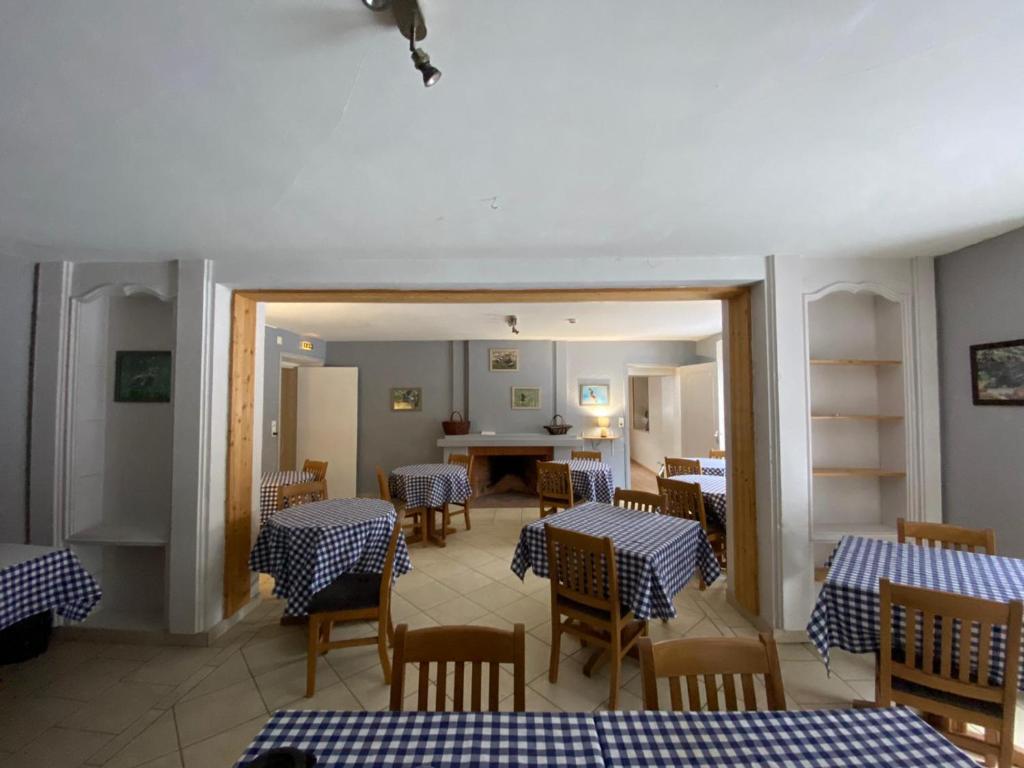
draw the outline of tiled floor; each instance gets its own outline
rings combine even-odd
[[[0,758],[4,763],[65,768],[84,765],[117,768],[216,768],[231,766],[273,710],[286,707],[346,710],[385,708],[388,698],[374,646],[332,651],[319,663],[317,695],[304,699],[305,634],[301,626],[280,626],[281,602],[269,598],[212,647],[152,647],[57,640],[46,655],[20,666],[0,668]],[[604,706],[609,691],[606,668],[589,680],[582,673],[583,650],[571,640],[563,640],[559,683],[551,685],[547,677],[550,646],[548,583],[529,574],[523,583],[510,572],[509,563],[523,521],[535,519],[537,511],[533,509],[473,510],[473,529],[450,537],[447,549],[412,547],[415,570],[397,581],[393,610],[395,622],[417,627],[445,623],[474,623],[504,627],[520,621],[527,625],[527,708],[534,710],[593,710]],[[853,698],[873,696],[873,659],[836,651],[831,678],[808,645],[781,645],[780,652],[788,705],[796,709],[848,705]],[[753,628],[727,604],[721,583],[703,593],[690,586],[677,597],[678,617],[669,622],[652,621],[649,631],[657,639],[684,636],[725,636],[753,634]],[[625,660],[620,707],[640,707],[639,667],[633,660]],[[373,633],[372,625],[336,628],[335,636]]]

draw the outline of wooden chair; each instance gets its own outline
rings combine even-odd
[[[326,483],[322,481],[311,481],[309,482],[278,486],[277,490],[276,509],[280,510],[327,499]]]
[[[641,491],[623,489],[616,487],[614,494],[613,503],[617,506],[639,511],[660,513],[663,502],[662,497],[657,494]]]
[[[302,472],[306,473],[310,473],[314,476],[314,480],[324,482],[326,491],[326,477],[328,462],[306,459],[303,464]]]
[[[718,524],[709,524],[705,511],[702,488],[699,484],[659,477],[657,479],[659,491],[664,500],[662,510],[663,514],[698,521],[704,531],[720,565],[724,568],[726,564],[726,533]],[[701,589],[705,585],[701,581]]]
[[[407,509],[403,500],[392,499],[387,474],[379,467],[375,468],[380,498],[392,504],[407,523],[411,523],[411,528],[414,536],[407,539],[407,544],[425,540],[425,511],[422,507]]]
[[[719,688],[721,684],[726,711],[740,711],[735,676],[739,676],[744,710],[758,710],[754,681],[755,676],[763,675],[767,707],[770,711],[786,709],[782,675],[775,641],[769,633],[761,633],[758,638],[687,638],[654,643],[648,638],[641,638],[639,646],[644,710],[659,710],[658,678],[668,678],[672,711],[699,711],[703,708],[699,680],[703,680],[706,705],[710,711],[720,711]],[[687,705],[683,703],[681,678],[686,681]]]
[[[699,460],[694,459],[666,457],[664,466],[665,470],[665,477],[669,478],[680,475],[701,475],[701,470]]]
[[[708,458],[717,459],[726,459],[726,450],[711,449],[708,454]]]
[[[576,460],[589,460],[602,461],[602,453],[599,451],[577,450],[571,450],[571,459]]]
[[[996,555],[995,533],[993,529],[975,529],[944,524],[921,522],[908,522],[903,518],[897,518],[898,543],[905,543],[909,537],[917,544],[932,547],[939,545],[943,549],[966,550],[973,553],[980,548],[984,554]]]
[[[444,530],[446,533],[450,525],[450,518],[452,514],[460,514],[464,515],[466,530],[471,530],[470,507],[472,497],[465,499],[463,503],[455,502],[450,502],[444,506],[443,510]],[[472,477],[474,458],[475,457],[463,454],[451,454],[448,463],[452,465],[458,465],[465,468],[469,479],[472,491]],[[456,509],[452,510],[453,505]]]
[[[466,664],[470,664],[471,684],[469,712],[499,711],[499,670],[501,664],[511,664],[513,668],[513,711],[525,712],[525,625],[519,622],[510,630],[476,626],[442,626],[411,630],[404,624],[397,626],[394,642],[394,674],[391,680],[390,697],[390,711],[402,711],[405,694],[404,688],[407,664],[415,663],[419,665],[417,711],[428,711],[429,689],[429,670],[431,663],[436,663],[435,711],[447,711],[446,693],[449,661],[454,664],[453,712],[465,712],[465,697]],[[483,666],[488,663],[488,700],[486,710],[482,709],[482,688]]]
[[[537,461],[537,491],[539,499],[540,517],[544,517],[548,515],[573,506],[574,500],[570,467],[566,462],[545,462]]]
[[[376,644],[385,682],[391,681],[391,668],[388,653],[388,645],[394,634],[390,609],[395,554],[402,531],[403,519],[399,512],[390,537],[382,572],[378,574],[358,573],[343,574],[313,596],[308,609],[307,674],[306,696],[311,697],[315,691],[317,661],[319,656],[333,649]],[[376,621],[378,625],[376,636],[330,640],[334,622]]]
[[[561,635],[567,633],[576,636],[587,645],[605,649],[604,653],[595,652],[584,666],[584,674],[589,676],[595,667],[606,659],[610,665],[609,710],[617,709],[622,658],[631,651],[640,637],[646,634],[647,624],[622,607],[619,595],[615,550],[611,539],[594,537],[574,531],[559,528],[549,524],[545,526],[551,589],[552,641],[548,680],[556,684],[558,676]]]
[[[886,578],[880,581],[880,657],[877,705],[888,706],[893,702],[919,709],[928,715],[957,723],[971,723],[986,729],[985,740],[957,728],[943,728],[943,735],[965,750],[998,760],[999,767],[1013,765],[1014,748],[1013,744],[1024,603],[1019,600],[1003,603],[932,590],[893,584]],[[992,637],[995,630],[1006,638],[1002,683],[992,682]],[[893,624],[892,611],[897,605],[903,610],[905,645],[899,646],[899,634]],[[977,668],[971,669],[971,635],[979,638]],[[954,634],[958,637],[958,650],[954,652]]]

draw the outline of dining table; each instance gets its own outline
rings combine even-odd
[[[831,648],[837,647],[852,653],[873,653],[880,649],[880,579],[885,578],[896,584],[925,588],[1001,602],[1024,599],[1024,560],[854,536],[845,536],[840,540],[829,561],[829,568],[807,627],[808,635],[827,666]],[[1005,633],[993,633],[991,643],[992,670],[990,675],[993,682],[1000,682],[1005,659]],[[1022,664],[1017,688],[1024,691],[1024,664]],[[972,645],[977,648],[978,637],[975,633]]]
[[[706,475],[725,476],[726,472],[726,459],[720,458],[696,457],[683,457],[690,461],[695,461],[699,462],[701,470],[701,474]]]
[[[896,768],[967,768],[976,765],[967,755],[906,708],[896,707],[879,709],[748,712],[669,712],[655,711],[582,713],[512,712],[366,712],[283,710],[273,714],[234,767],[245,768],[272,750],[292,748],[314,756],[316,768],[382,768],[394,766],[444,768],[498,766],[577,766],[623,768],[666,766],[737,768],[797,766],[804,768],[862,768],[869,765]]]
[[[261,478],[260,491],[260,515],[261,525],[266,523],[269,518],[277,511],[277,501],[278,489],[283,486],[312,482],[315,478],[314,473],[297,470],[282,470],[263,474]]]
[[[284,615],[289,618],[305,616],[312,597],[344,573],[382,573],[397,515],[394,506],[385,500],[362,498],[321,500],[288,508],[275,513],[261,529],[250,555],[249,563],[251,571],[270,574],[274,579],[273,594],[286,600]],[[399,537],[393,572],[395,578],[413,569],[404,535]]]
[[[511,570],[522,580],[529,569],[542,578],[549,577],[546,529],[548,525],[599,537],[610,537],[615,547],[620,599],[623,605],[639,619],[670,619],[677,616],[673,598],[699,570],[705,584],[711,584],[719,577],[721,570],[705,533],[697,521],[623,508],[598,502],[587,502],[529,523],[523,527],[511,563]]]
[[[673,476],[668,479],[697,484],[701,487],[706,515],[709,523],[717,523],[722,529],[726,529],[727,505],[727,482],[724,476],[703,474],[699,475],[679,475]]]
[[[569,465],[574,497],[581,500],[612,503],[614,494],[614,478],[611,466],[601,461],[593,459],[573,459],[557,463],[565,463]]]
[[[455,530],[445,528],[443,520],[439,530],[435,520],[436,511],[443,510],[446,504],[453,503],[462,504],[473,495],[466,466],[458,464],[429,463],[396,467],[389,476],[389,489],[392,497],[404,501],[407,509],[421,508],[425,510],[425,534],[426,540],[440,547],[445,547],[447,534]]]

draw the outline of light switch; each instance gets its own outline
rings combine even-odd
[[[279,335],[276,338],[276,343],[279,347],[283,345],[283,337]]]
[[[271,420],[270,427],[271,425],[271,436],[278,436],[278,424],[277,420]]]
[[[624,421],[624,417],[620,416],[619,418],[618,416],[618,426],[620,429],[624,428],[625,423]]]

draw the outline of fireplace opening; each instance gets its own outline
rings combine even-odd
[[[553,449],[545,447],[527,448],[523,447],[509,448],[481,448],[473,448],[474,464],[472,483],[477,504],[481,506],[530,506],[537,503],[536,487],[537,479],[536,462],[552,460]]]

